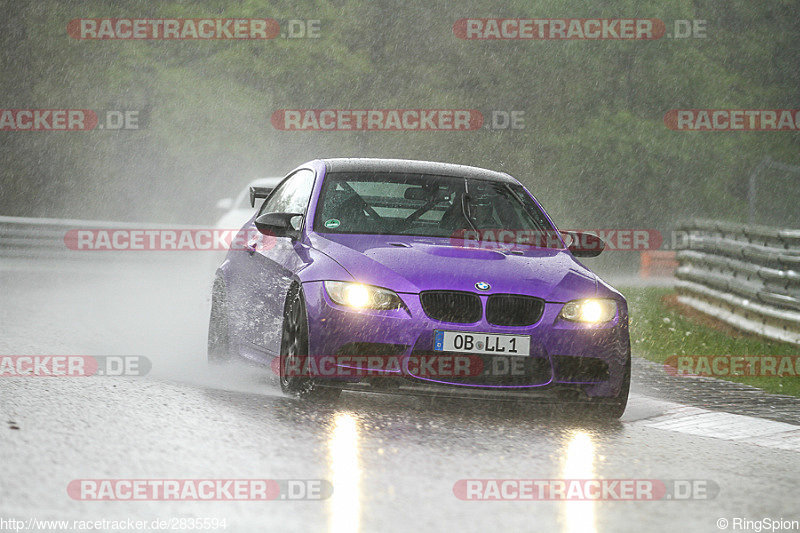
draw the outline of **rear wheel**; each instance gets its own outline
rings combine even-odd
[[[229,334],[224,283],[221,278],[216,278],[212,290],[212,296],[211,309],[208,332],[207,356],[209,364],[220,364],[230,361],[230,339]]]
[[[282,331],[280,355],[280,384],[284,393],[296,395],[304,399],[323,401],[333,401],[337,399],[342,391],[339,387],[321,386],[303,372],[308,359],[308,322],[302,290],[298,287],[293,287],[290,291],[286,301]]]

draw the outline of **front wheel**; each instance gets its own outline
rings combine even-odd
[[[600,418],[607,419],[618,419],[623,415],[626,408],[630,390],[631,370],[631,362],[630,357],[625,367],[622,384],[618,395],[612,398],[597,400],[591,403],[584,404],[586,414]]]
[[[336,400],[341,393],[341,389],[333,386],[321,386],[303,372],[308,355],[308,322],[303,294],[301,287],[293,287],[290,291],[286,301],[282,331],[280,355],[280,381],[282,392],[289,394],[296,395],[304,399],[328,402]]]

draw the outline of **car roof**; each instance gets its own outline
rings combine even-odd
[[[516,180],[508,174],[471,166],[439,162],[399,159],[365,158],[332,158],[321,160],[326,166],[328,172],[373,172],[396,173],[416,173],[480,179],[489,181],[516,182]]]

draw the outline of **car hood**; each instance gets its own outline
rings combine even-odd
[[[554,302],[564,302],[576,298],[596,296],[598,288],[598,279],[592,272],[579,263],[567,250],[519,246],[512,251],[508,249],[479,249],[453,245],[449,239],[420,237],[327,234],[311,234],[311,244],[340,264],[358,282],[389,288],[397,292],[414,293],[429,290],[453,290],[477,292],[475,284],[479,282],[489,283],[490,287],[485,294],[504,293],[526,294]]]

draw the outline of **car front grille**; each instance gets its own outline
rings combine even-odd
[[[544,301],[538,298],[527,296],[508,294],[497,294],[489,296],[487,302],[486,313],[487,321],[492,324],[503,326],[526,326],[534,324],[541,318],[544,308]]]
[[[480,320],[482,313],[482,306],[479,297],[473,293],[457,291],[427,291],[420,294],[421,303],[426,315],[435,320],[454,323],[474,323]]]

